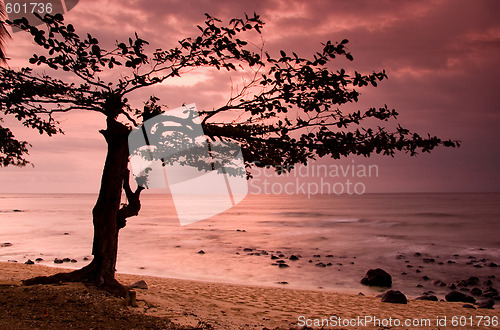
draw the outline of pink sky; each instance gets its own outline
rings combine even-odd
[[[390,77],[376,88],[363,89],[360,101],[355,108],[361,110],[386,104],[400,113],[398,122],[414,131],[463,141],[460,149],[441,149],[413,158],[403,154],[394,158],[374,157],[367,159],[355,158],[356,164],[377,164],[380,176],[365,181],[368,192],[499,191],[500,143],[500,103],[499,99],[500,55],[500,2],[496,1],[315,1],[228,1],[163,1],[158,0],[116,1],[82,1],[64,17],[82,34],[90,33],[99,39],[103,48],[111,48],[116,40],[125,40],[135,32],[150,42],[150,50],[175,47],[177,40],[197,34],[196,24],[203,24],[205,12],[224,20],[257,12],[266,23],[262,35],[267,52],[276,53],[280,49],[306,56],[320,49],[322,41],[349,39],[348,47],[354,57],[352,64],[341,61],[339,65],[368,73],[384,69]],[[60,192],[98,192],[106,145],[98,130],[104,127],[104,116],[92,113],[73,112],[58,117],[66,134],[50,138],[38,135],[6,119],[16,136],[32,143],[29,159],[36,167],[0,168],[0,193]],[[184,78],[137,93],[135,103],[138,107],[152,94],[160,97],[162,103],[174,108],[184,103],[196,103],[199,109],[216,107],[226,101],[230,91],[229,74],[212,70],[192,73]],[[38,51],[27,34],[15,33],[7,48],[11,68],[27,66],[29,56]],[[322,159],[321,164],[350,164],[351,160],[337,161]]]

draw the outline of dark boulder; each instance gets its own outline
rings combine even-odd
[[[441,287],[445,287],[446,285],[446,283],[440,280],[435,280],[434,282],[433,280],[433,285]]]
[[[384,293],[381,300],[382,302],[391,303],[403,304],[407,304],[407,299],[405,295],[401,292],[396,290],[388,290],[388,291]]]
[[[365,276],[361,281],[361,284],[370,286],[374,286],[391,287],[392,285],[392,278],[390,274],[389,274],[385,271],[382,269],[378,268],[376,269],[372,269],[368,270]]]
[[[478,302],[477,304],[478,308],[493,309],[495,302],[493,299],[489,299],[487,300]]]
[[[63,260],[61,259],[55,258],[54,261],[54,263],[58,264],[62,264],[63,262]]]
[[[458,302],[475,303],[475,299],[473,297],[457,291],[452,291],[445,295],[445,297],[446,301],[451,302]]]
[[[30,265],[34,264],[34,262],[30,259],[28,259],[25,263],[25,264]]]
[[[472,295],[477,296],[483,295],[482,294],[482,290],[476,287],[475,287],[471,289],[470,292]]]
[[[495,288],[491,287],[488,288],[484,290],[483,295],[485,297],[491,298],[497,296],[498,296],[498,292]]]
[[[295,255],[291,255],[289,258],[289,260],[296,261],[294,260],[299,260],[299,258]]]
[[[438,300],[437,296],[433,295],[423,295],[418,297],[417,296],[416,300],[423,300],[434,301],[438,301]]]
[[[473,286],[471,285],[475,285],[479,284],[480,281],[478,277],[472,276],[473,277],[469,277],[466,282],[468,283],[466,284]]]
[[[204,254],[206,253],[202,250],[201,250],[196,253],[200,254]]]

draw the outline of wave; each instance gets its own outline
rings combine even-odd
[[[330,219],[322,220],[323,222],[332,223],[357,223],[364,222],[364,220],[359,218],[345,218],[343,219]]]
[[[417,216],[428,217],[454,217],[457,215],[455,214],[450,213],[432,212],[420,212],[422,213],[418,213],[414,214]]]
[[[325,214],[314,212],[302,212],[299,211],[295,212],[279,212],[279,214],[283,216],[300,217],[320,217],[325,215]]]

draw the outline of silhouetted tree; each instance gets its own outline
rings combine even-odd
[[[237,71],[244,66],[250,68],[255,75],[237,91],[231,94],[227,103],[221,107],[198,112],[207,140],[229,140],[240,144],[248,168],[258,160],[258,166],[282,166],[286,168],[299,163],[305,164],[316,156],[339,158],[353,154],[367,156],[376,153],[392,155],[397,151],[405,151],[413,155],[420,151],[427,152],[439,145],[456,146],[456,141],[445,141],[433,136],[423,137],[399,126],[392,131],[379,127],[375,129],[360,126],[363,120],[372,119],[384,122],[397,117],[397,112],[386,107],[343,113],[339,106],[358,101],[359,92],[355,88],[373,85],[387,77],[384,71],[365,75],[358,72],[349,73],[342,69],[335,71],[328,68],[335,58],[342,57],[352,60],[352,56],[346,49],[347,39],[337,43],[327,42],[309,59],[281,51],[277,57],[250,46],[242,37],[247,30],[259,33],[264,24],[257,15],[240,19],[233,19],[226,25],[208,15],[204,25],[199,27],[199,36],[181,40],[178,46],[167,50],[157,49],[150,55],[143,50],[148,43],[136,35],[125,42],[119,42],[110,49],[104,49],[93,36],[80,37],[71,24],[65,24],[61,15],[43,17],[48,31],[33,26],[25,19],[15,20],[12,24],[30,33],[37,44],[46,49],[47,55],[34,55],[28,61],[35,65],[46,65],[50,69],[67,71],[79,79],[79,83],[62,81],[45,74],[36,74],[29,67],[17,71],[0,68],[0,106],[3,114],[14,116],[26,126],[37,129],[40,133],[55,134],[60,130],[53,114],[75,110],[100,112],[106,120],[106,129],[100,131],[107,142],[107,152],[98,199],[93,210],[94,237],[92,253],[94,257],[89,265],[77,271],[27,280],[24,284],[47,283],[62,281],[90,281],[120,296],[130,297],[129,292],[114,279],[119,229],[125,225],[125,219],[138,214],[140,188],[134,192],[130,189],[128,165],[129,159],[127,139],[132,127],[162,111],[154,97],[145,103],[144,109],[133,109],[126,96],[136,90],[161,83],[167,79],[180,76],[197,67],[213,67],[220,70]],[[27,152],[26,145],[21,142],[2,159],[3,164],[25,165],[27,161],[23,156]],[[115,81],[103,81],[104,73],[111,70],[117,72]],[[129,201],[127,206],[119,207],[123,188]]]
[[[6,25],[4,19],[6,17],[6,13],[5,9],[4,4],[3,2],[0,2],[0,64],[5,63],[6,58],[5,49],[5,42],[6,40],[10,35],[6,27]]]

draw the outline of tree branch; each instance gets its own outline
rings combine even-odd
[[[124,228],[126,225],[126,219],[133,216],[137,216],[141,208],[140,199],[140,195],[141,191],[145,189],[141,186],[138,186],[134,193],[130,186],[130,174],[129,170],[126,170],[123,181],[123,186],[126,196],[128,203],[122,206],[119,210],[117,215],[117,219],[118,229]]]

